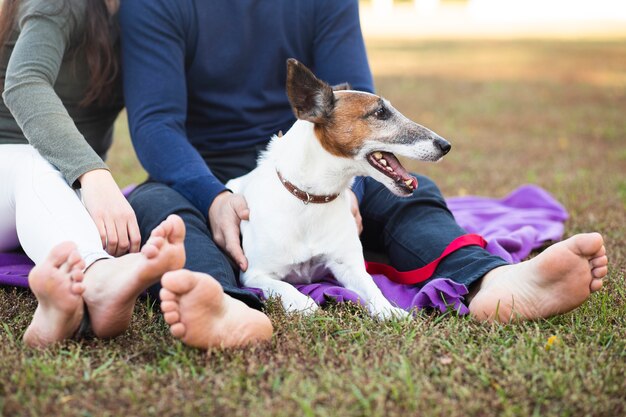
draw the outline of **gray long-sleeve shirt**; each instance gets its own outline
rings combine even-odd
[[[69,55],[68,50],[82,35],[85,11],[85,0],[70,0],[65,3],[57,0],[26,0],[21,5],[15,30],[3,47],[3,55],[0,61],[0,82],[4,82],[3,100],[0,104],[0,144],[29,143],[37,149],[44,158],[59,169],[68,183],[76,187],[77,178],[90,170],[107,167],[103,160],[111,144],[113,124],[122,107],[121,82],[117,82],[111,103],[104,105],[92,104],[86,107],[79,106],[88,87],[89,75],[84,53],[80,50]]]

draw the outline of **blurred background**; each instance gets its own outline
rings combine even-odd
[[[549,37],[568,38],[622,36],[626,35],[626,2],[622,0],[368,0],[361,2],[361,14],[364,33],[367,37],[406,38],[434,38],[483,37],[498,38],[523,37],[528,38]]]

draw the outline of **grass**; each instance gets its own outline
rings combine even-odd
[[[311,317],[287,315],[272,301],[267,308],[277,331],[270,344],[239,350],[200,352],[173,340],[158,312],[145,300],[138,302],[131,328],[115,341],[91,340],[63,343],[43,351],[28,350],[19,342],[34,310],[36,300],[25,290],[0,288],[0,415],[127,416],[175,415],[292,416],[549,416],[617,416],[626,414],[626,293],[624,277],[626,266],[626,69],[624,42],[547,41],[367,43],[378,90],[407,115],[453,141],[453,150],[442,164],[415,164],[410,167],[434,178],[447,196],[474,194],[501,197],[523,183],[533,182],[549,190],[571,212],[565,234],[594,230],[604,233],[611,263],[606,286],[575,312],[547,320],[513,325],[485,325],[451,314],[423,313],[411,321],[381,323],[369,318],[361,308],[349,305],[335,305]],[[110,162],[121,186],[144,179],[128,142],[124,118],[120,120]]]

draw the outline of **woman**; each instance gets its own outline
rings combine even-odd
[[[32,321],[24,336],[25,343],[32,346],[42,346],[71,337],[77,332],[83,319],[89,316],[92,330],[98,337],[112,337],[121,333],[128,327],[136,298],[146,288],[159,280],[164,272],[182,267],[184,260],[184,227],[179,218],[170,217],[154,230],[146,245],[139,252],[141,239],[135,215],[116,184],[103,160],[111,143],[113,124],[123,105],[119,72],[117,32],[114,16],[118,7],[118,0],[4,0],[0,16],[0,74],[3,101],[0,108],[0,250],[14,249],[20,245],[36,265],[29,277],[29,283],[39,302]]]

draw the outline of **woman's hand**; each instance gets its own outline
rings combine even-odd
[[[230,256],[237,264],[239,268],[243,271],[247,270],[248,262],[241,247],[240,234],[240,224],[242,220],[249,220],[249,211],[246,200],[243,195],[226,191],[219,194],[213,201],[208,211],[209,224],[213,238],[216,244]]]
[[[138,252],[140,248],[141,238],[135,213],[119,188],[109,171],[102,169],[96,169],[83,174],[79,179],[81,186],[81,195],[84,204],[95,223],[99,232],[103,247],[109,254],[117,257],[129,252]]]

